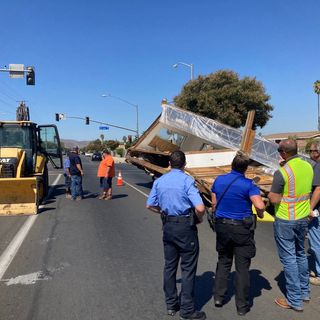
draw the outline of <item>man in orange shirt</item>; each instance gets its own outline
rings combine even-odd
[[[115,175],[115,166],[113,158],[110,151],[108,150],[103,150],[102,160],[101,161],[98,168],[98,173],[97,175],[100,179],[100,186],[102,190],[102,194],[99,198],[99,199],[110,200],[112,199],[112,179]]]

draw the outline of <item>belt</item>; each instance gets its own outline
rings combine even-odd
[[[165,221],[168,222],[184,222],[190,219],[190,216],[168,216],[168,214],[165,218]]]
[[[242,220],[238,220],[226,218],[216,218],[216,222],[219,223],[225,224],[236,225],[243,225],[243,221]]]

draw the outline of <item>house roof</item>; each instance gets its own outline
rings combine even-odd
[[[302,140],[307,139],[318,137],[320,137],[320,132],[318,131],[307,131],[305,132],[294,132],[278,133],[266,135],[263,136],[264,138],[269,140],[282,139],[286,139],[289,137],[295,137]]]

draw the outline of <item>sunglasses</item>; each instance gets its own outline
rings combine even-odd
[[[280,148],[277,149],[277,150],[279,153],[284,152],[284,150]]]
[[[308,153],[317,152],[318,154],[319,150],[315,150],[313,149],[308,151],[310,152]]]

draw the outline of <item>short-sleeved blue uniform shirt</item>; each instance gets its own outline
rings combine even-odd
[[[231,219],[240,220],[251,215],[252,213],[252,203],[249,197],[256,195],[260,195],[260,191],[258,187],[254,184],[252,180],[245,177],[244,174],[238,172],[233,169],[229,174],[218,176],[215,180],[212,186],[211,191],[216,194],[217,201],[219,201],[218,207],[216,209],[216,218],[227,218]],[[227,191],[223,196],[220,202],[219,199],[224,191],[227,187],[236,177],[240,177],[234,181]]]
[[[190,214],[189,209],[201,204],[204,204],[198,190],[195,185],[194,179],[178,169],[172,169],[171,171],[165,174],[155,181],[147,201],[147,205],[152,206],[159,206],[166,215],[175,216],[188,215]]]
[[[67,169],[70,168],[70,162],[69,157],[66,157],[64,161],[64,166],[63,164],[64,169],[64,173],[67,173]]]

